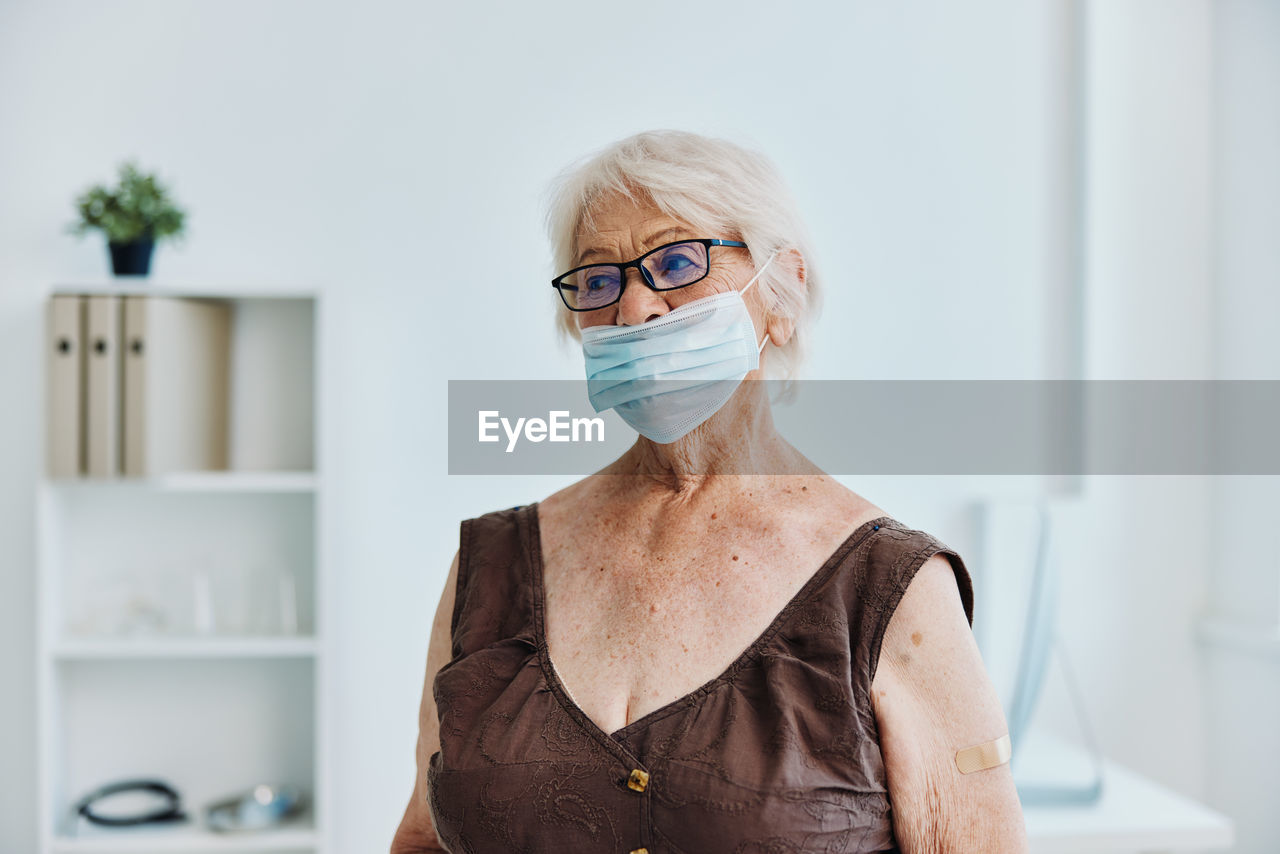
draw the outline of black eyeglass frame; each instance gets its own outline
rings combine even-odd
[[[654,248],[633,260],[623,263],[593,263],[576,267],[557,276],[552,280],[552,284],[559,294],[565,306],[571,311],[580,312],[594,311],[609,307],[620,301],[628,284],[626,270],[632,267],[637,268],[645,285],[656,292],[680,289],[704,280],[711,270],[710,246],[724,246],[748,248],[747,244],[741,241],[705,238],[674,240]],[[689,282],[666,288],[658,287],[643,264],[644,260],[651,255],[674,246],[689,243],[703,244],[707,251],[707,270],[699,277]],[[617,297],[608,303],[587,308],[574,308],[564,293],[564,289],[579,290],[576,286],[562,282],[562,280],[580,271],[599,267],[614,267],[620,270],[621,286]]]

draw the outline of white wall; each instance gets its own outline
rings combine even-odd
[[[1145,1],[1087,4],[1085,375],[1092,379],[1275,379],[1280,373],[1280,348],[1274,334],[1280,266],[1280,99],[1280,11],[1270,2]],[[1260,476],[1200,477],[1151,476],[1087,478],[1082,503],[1066,509],[1058,543],[1065,547],[1062,634],[1105,753],[1233,816],[1239,852],[1273,852],[1280,841],[1274,769],[1280,757],[1275,721],[1280,714],[1280,576],[1277,478]],[[1068,734],[1078,734],[1059,674],[1046,693],[1041,724]],[[1216,619],[1221,632],[1203,632],[1204,618]]]
[[[1140,0],[1126,3],[1093,2],[1085,5],[1084,118],[1084,376],[1091,380],[1209,379],[1212,375],[1210,167],[1211,5],[1203,0]],[[1103,750],[1117,760],[1194,797],[1205,797],[1201,663],[1193,629],[1205,603],[1210,553],[1210,478],[1190,476],[1093,476],[1085,479],[1083,499],[1063,509],[1063,527],[1056,532],[1063,565],[1061,636]],[[1050,675],[1041,723],[1063,733],[1080,737],[1060,673]]]
[[[1280,81],[1280,4],[1227,0],[1214,4],[1214,273],[1215,377],[1235,380],[1280,379],[1280,348],[1275,333],[1280,310]],[[1237,816],[1241,852],[1274,852],[1280,839],[1276,770],[1280,762],[1280,632],[1280,528],[1275,521],[1280,502],[1280,477],[1236,476],[1216,479],[1210,615],[1235,631],[1210,634],[1206,646],[1209,798]]]
[[[1062,312],[1077,300],[1070,264],[1071,139],[1063,86],[1063,1],[763,4],[759,3],[541,4],[125,2],[7,3],[0,12],[0,354],[7,415],[0,427],[0,672],[16,698],[32,698],[31,486],[36,470],[40,295],[53,281],[102,275],[104,247],[62,235],[74,194],[133,153],[168,177],[192,214],[186,246],[159,249],[153,275],[203,281],[319,282],[327,291],[328,379],[321,393],[333,454],[335,569],[340,609],[335,755],[338,852],[384,847],[408,799],[428,628],[462,518],[544,496],[566,479],[447,478],[443,409],[448,378],[579,377],[580,355],[554,347],[549,256],[540,227],[540,194],[555,171],[583,152],[638,129],[672,126],[723,135],[760,147],[777,159],[808,213],[828,291],[810,376],[865,378],[1021,378],[1078,376],[1080,344]],[[1107,74],[1093,78],[1089,159],[1101,169],[1090,184],[1089,376],[1203,377],[1211,348],[1198,319],[1203,308],[1202,186],[1206,3],[1183,0],[1162,13],[1149,1],[1094,28]],[[1138,737],[1141,716],[1160,710],[1159,734],[1201,742],[1199,712],[1176,699],[1199,688],[1186,661],[1190,614],[1201,596],[1208,545],[1193,531],[1205,512],[1202,484],[1089,484],[1102,513],[1080,521],[1078,575],[1064,620],[1097,701],[1103,742],[1129,763],[1195,795],[1203,788],[1202,758],[1170,756]],[[0,704],[0,850],[32,849],[33,710],[24,702]],[[926,479],[849,483],[897,515],[966,551],[964,490]],[[1155,654],[1170,663],[1141,688],[1128,675]],[[1154,196],[1125,182],[1132,169],[1167,188]],[[459,300],[478,289],[502,296],[467,308]],[[1123,234],[1156,236],[1128,257]],[[1162,311],[1159,335],[1146,315],[1158,289]],[[1102,619],[1094,619],[1095,592],[1108,593]],[[1190,84],[1190,102],[1171,100]]]

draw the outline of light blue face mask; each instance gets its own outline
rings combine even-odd
[[[759,366],[759,354],[769,339],[767,334],[757,347],[755,330],[743,296],[773,260],[774,252],[743,290],[724,292],[689,302],[651,321],[631,326],[594,326],[581,330],[589,399],[597,413],[612,407],[631,428],[658,444],[677,441],[713,415],[727,402],[747,374]]]

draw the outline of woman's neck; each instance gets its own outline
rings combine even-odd
[[[600,473],[633,475],[635,489],[651,498],[665,498],[681,504],[728,485],[721,478],[725,475],[762,476],[821,472],[778,433],[773,423],[766,382],[744,381],[726,404],[709,419],[675,442],[660,445],[642,436],[625,454]]]

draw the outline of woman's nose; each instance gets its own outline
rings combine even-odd
[[[618,305],[617,324],[622,325],[637,325],[667,313],[670,309],[662,295],[648,286],[641,271],[636,268],[628,268],[626,272],[625,286]]]

